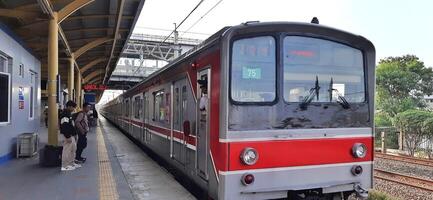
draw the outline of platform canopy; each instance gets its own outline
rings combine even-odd
[[[114,69],[127,40],[130,36],[143,6],[145,0],[0,0],[0,22],[4,24],[22,40],[23,45],[29,48],[35,56],[39,58],[42,64],[41,75],[41,80],[47,80],[48,34],[48,23],[53,11],[58,13],[59,31],[59,74],[61,75],[63,84],[67,82],[68,66],[72,56],[74,59],[76,70],[80,72],[83,80],[83,84],[90,83],[107,83]]]

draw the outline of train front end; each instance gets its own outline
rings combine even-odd
[[[344,199],[353,192],[365,198],[373,183],[373,135],[375,50],[373,44],[363,37],[339,30],[315,24],[299,23],[248,23],[230,28],[223,36],[221,74],[222,81],[220,102],[224,102],[220,110],[220,131],[219,142],[227,147],[227,158],[225,168],[218,168],[219,189],[218,193],[219,199],[270,199],[279,198],[300,199]]]

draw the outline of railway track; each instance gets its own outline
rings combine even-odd
[[[409,186],[433,192],[433,181],[420,178],[401,174],[377,169],[375,169],[374,172],[374,176],[375,178],[393,182],[400,184]]]
[[[416,158],[405,156],[399,156],[387,154],[379,153],[375,153],[375,157],[385,159],[399,161],[414,164],[426,166],[433,167],[433,160],[429,160],[425,159]]]

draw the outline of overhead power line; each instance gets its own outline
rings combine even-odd
[[[222,2],[224,0],[219,0],[215,5],[211,7],[208,11],[197,20],[185,31],[183,33],[180,37],[181,37],[187,33],[199,22],[208,14]],[[191,31],[190,33],[192,33]]]
[[[137,26],[134,28],[143,29],[154,30],[163,31],[170,32],[174,30],[171,29],[165,29],[161,28],[149,27],[141,26]],[[189,33],[199,35],[208,35],[206,36],[212,35],[208,33],[196,32],[187,32]],[[187,31],[177,31],[181,33],[185,33]]]
[[[190,12],[176,27],[175,30],[174,30],[161,42],[160,43],[158,46],[163,43],[176,31],[177,31],[176,29],[182,25],[190,16],[204,1],[205,0],[200,0],[200,2],[198,2],[198,3]]]
[[[176,31],[177,31],[177,27],[178,29],[191,15],[204,1],[205,0],[200,0],[197,4],[189,13],[176,27],[175,25],[175,29],[166,37],[165,38],[164,40],[159,43],[158,43],[157,47],[158,47],[162,44]],[[134,72],[134,75],[141,67],[140,65]]]

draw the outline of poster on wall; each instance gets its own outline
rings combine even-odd
[[[18,90],[18,105],[19,109],[24,109],[24,89],[23,87],[19,87]]]

